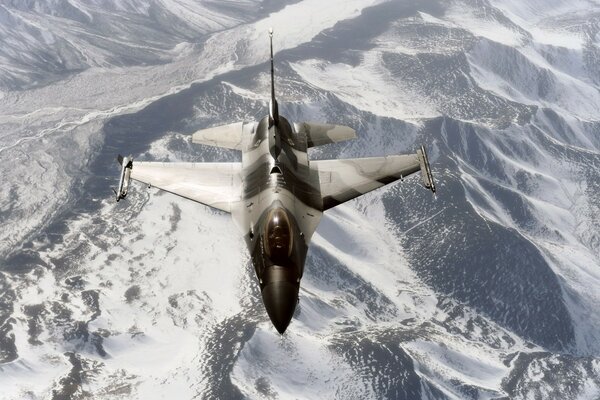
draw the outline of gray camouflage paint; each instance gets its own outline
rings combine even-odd
[[[180,163],[134,162],[131,171],[131,178],[181,196],[231,213],[234,221],[243,233],[260,286],[266,310],[278,331],[282,334],[289,324],[296,306],[309,244],[324,211],[335,206],[421,170],[429,170],[424,148],[414,154],[340,160],[309,160],[307,150],[312,145],[321,145],[355,137],[354,129],[332,125],[305,123],[291,125],[284,117],[272,118],[266,115],[259,123],[239,123],[198,131],[193,136],[193,142],[239,150],[242,154],[242,163]],[[273,230],[277,230],[276,221],[285,221],[286,240],[279,250],[272,245]],[[428,181],[430,174],[423,172],[424,185],[434,190],[433,181]],[[276,253],[285,248],[285,257],[273,256],[273,247]]]
[[[230,207],[233,219],[244,234],[259,283],[265,306],[272,321],[279,332],[283,333],[289,324],[295,308],[309,244],[321,218],[323,211],[420,170],[422,162],[427,160],[418,154],[343,160],[323,160],[309,161],[307,151],[309,147],[354,138],[356,133],[351,128],[333,125],[305,123],[291,125],[284,117],[278,116],[277,123],[266,115],[259,123],[252,125],[253,130],[241,129],[243,125],[235,125],[237,132],[243,132],[241,140],[222,136],[221,143],[230,148],[230,143],[239,143],[242,154],[240,201]],[[268,251],[268,226],[272,221],[273,210],[281,210],[290,221],[291,246],[290,252],[284,262],[274,262]],[[211,137],[204,141],[203,132],[196,132],[194,142],[210,144],[216,143],[210,130]]]
[[[316,229],[322,214],[323,203],[320,194],[318,172],[308,168],[307,139],[305,135],[295,133],[286,119],[279,116],[277,124],[271,122],[267,115],[257,125],[254,133],[242,139],[242,200],[238,207],[232,207],[232,216],[245,234],[245,238],[260,285],[266,309],[277,330],[282,334],[289,324],[297,303],[300,281],[302,277],[310,238]],[[291,237],[291,249],[286,261],[275,263],[269,255],[269,225],[272,221],[272,210],[280,210],[287,215]]]

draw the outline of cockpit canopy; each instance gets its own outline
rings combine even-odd
[[[267,220],[265,225],[264,242],[264,250],[266,254],[275,265],[285,265],[292,252],[293,238],[292,226],[287,212],[281,206],[270,210],[267,216]]]

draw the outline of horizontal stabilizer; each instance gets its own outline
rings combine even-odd
[[[301,123],[294,123],[295,132],[305,134],[307,138],[307,144],[308,148],[323,145],[357,138],[355,130],[349,127],[341,125],[303,122]]]
[[[218,147],[237,150],[241,150],[242,138],[242,134],[253,134],[255,123],[248,123],[238,122],[233,124],[223,125],[201,130],[198,131],[192,135],[192,142],[198,144],[203,144]]]

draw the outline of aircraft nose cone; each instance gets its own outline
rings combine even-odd
[[[262,292],[263,301],[267,312],[273,324],[279,333],[283,334],[288,326],[294,313],[297,302],[299,289],[298,286],[286,281],[278,281],[267,284],[264,288]]]

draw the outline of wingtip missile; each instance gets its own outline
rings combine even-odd
[[[426,150],[423,144],[420,148],[417,152],[420,165],[422,180],[423,183],[426,188],[432,191],[435,196],[436,188],[429,162]]]
[[[123,199],[127,196],[129,186],[131,179],[131,173],[133,165],[133,159],[131,155],[128,157],[124,157],[119,154],[117,160],[121,166],[121,172],[120,176],[118,189],[116,190],[113,188],[116,198],[116,203]]]

